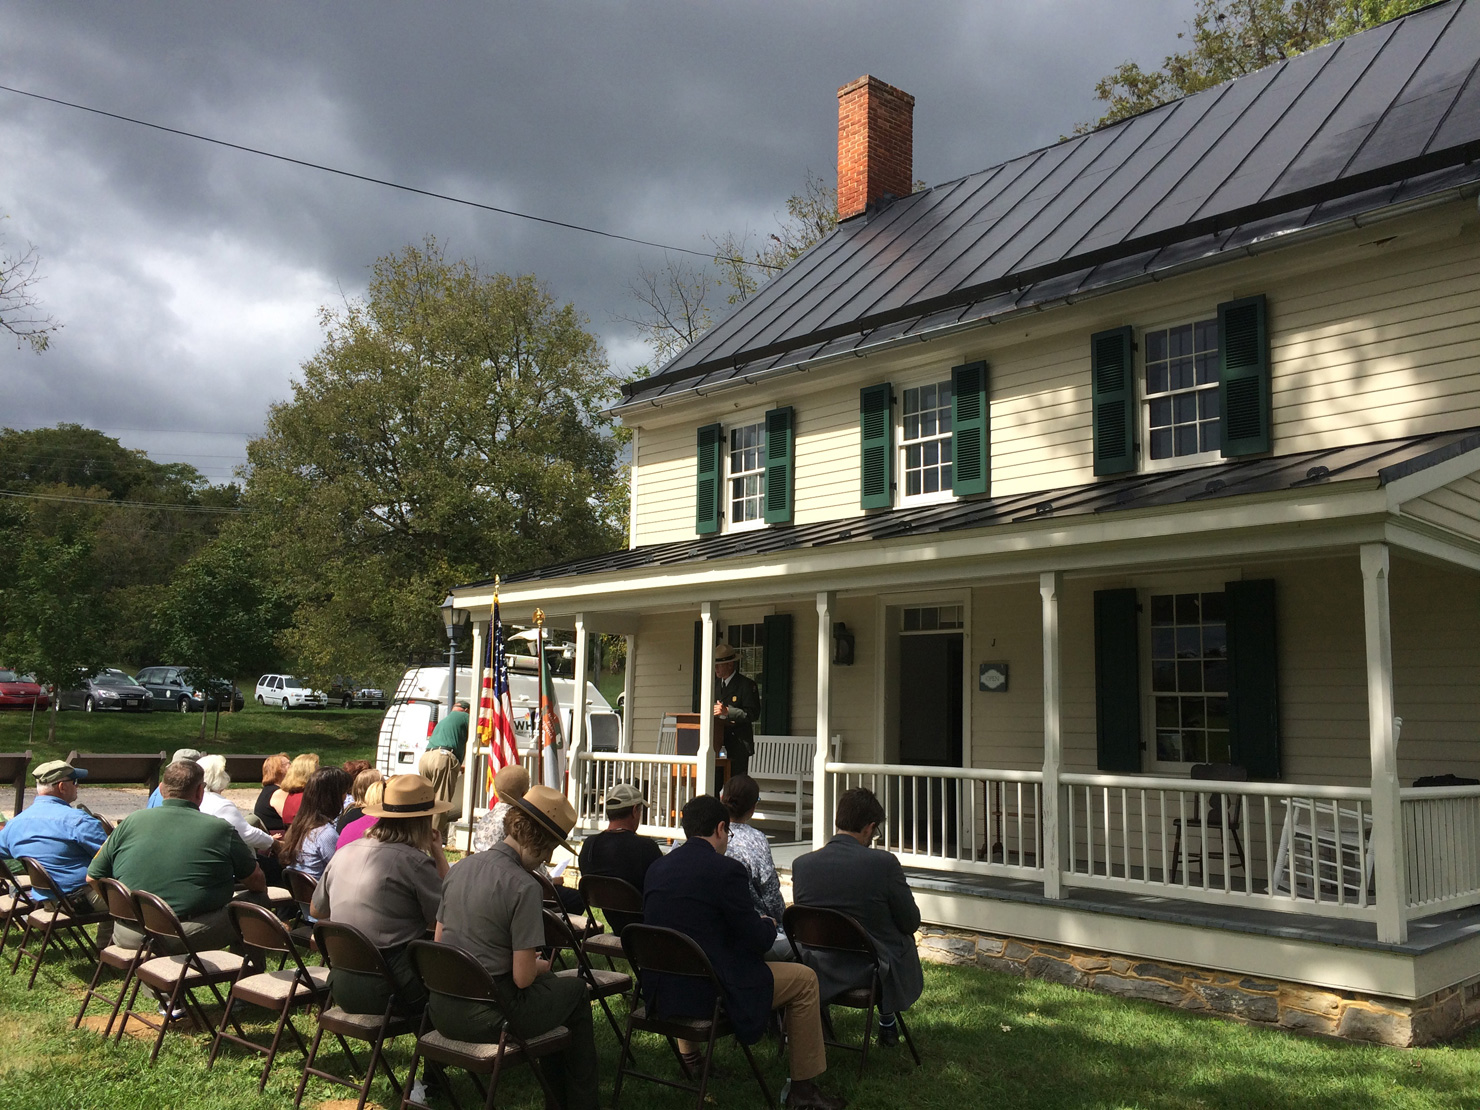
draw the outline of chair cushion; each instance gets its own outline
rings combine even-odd
[[[381,1027],[382,1015],[350,1013],[337,1006],[332,1006],[320,1013],[319,1023],[330,1029],[366,1040],[373,1039]],[[387,1037],[399,1036],[414,1031],[411,1019],[393,1015],[387,1026]]]
[[[134,959],[137,955],[138,949],[119,945],[111,944],[100,951],[100,960],[111,967],[120,968],[126,968]]]
[[[139,977],[147,982],[174,983],[185,975],[187,983],[192,979],[201,979],[200,973],[189,967],[187,955],[179,954],[153,958],[144,963],[136,970]],[[199,960],[209,976],[237,974],[245,964],[243,957],[226,951],[199,952]]]
[[[632,977],[625,973],[593,968],[592,972],[596,993],[603,997],[613,994],[624,993],[631,989]],[[554,973],[556,977],[571,978],[580,975],[579,969],[564,969]]]
[[[493,1062],[498,1052],[498,1043],[467,1042],[453,1039],[433,1030],[420,1037],[417,1045],[424,1053],[429,1049],[437,1053],[455,1054],[485,1062]],[[557,1026],[547,1032],[525,1040],[534,1053],[570,1035],[564,1026]],[[505,1048],[505,1061],[521,1055],[520,1048],[511,1040]]]
[[[601,933],[588,938],[582,943],[587,954],[613,957],[618,958],[625,958],[625,951],[619,937],[608,933]]]
[[[294,984],[298,979],[296,970],[289,968],[251,975],[238,980],[233,987],[237,995],[251,1001],[260,1000],[281,1006],[288,999]],[[326,988],[329,972],[327,968],[315,966],[307,969],[314,986],[320,989]],[[313,997],[312,992],[300,984],[294,997],[305,1001]]]
[[[630,1014],[634,1027],[651,1031],[666,1032],[670,1035],[693,1041],[706,1041],[710,1034],[711,1023],[709,1019],[677,1016],[667,1016],[653,1017],[648,1014],[645,1004],[639,1004]],[[727,1023],[722,1016],[718,1035],[723,1036],[727,1031]]]
[[[266,900],[274,904],[292,904],[295,900],[291,892],[286,888],[278,886],[267,886],[265,893]]]
[[[825,1005],[837,1005],[845,1008],[866,1009],[879,1000],[876,995],[872,1000],[870,996],[870,991],[866,988],[856,988],[854,989],[846,990],[826,1000]]]

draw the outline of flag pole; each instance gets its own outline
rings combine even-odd
[[[543,785],[544,749],[546,741],[545,728],[545,700],[544,695],[546,678],[545,673],[546,661],[543,640],[544,611],[540,608],[536,608],[532,617],[537,633],[536,645],[538,662],[539,694],[536,700],[536,719],[534,733],[535,741],[535,766],[533,779],[536,785]]]

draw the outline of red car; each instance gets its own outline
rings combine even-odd
[[[49,698],[38,683],[13,671],[0,669],[0,708],[31,708],[34,704],[37,709],[49,708]]]

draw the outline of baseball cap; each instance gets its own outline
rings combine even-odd
[[[65,761],[55,760],[41,764],[33,770],[33,774],[38,785],[53,785],[66,780],[81,780],[87,778],[87,773],[85,769],[74,767]]]

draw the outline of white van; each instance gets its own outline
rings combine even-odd
[[[424,667],[407,670],[387,711],[380,730],[376,764],[384,775],[414,773],[429,737],[447,704],[448,668]],[[526,752],[531,740],[534,714],[538,707],[539,683],[536,662],[532,657],[510,656],[510,689],[519,751]],[[619,749],[621,721],[592,682],[586,683],[587,750],[613,752]],[[575,689],[573,679],[556,677],[553,681],[567,738],[570,734]],[[457,667],[456,696],[467,699],[473,707],[472,717],[476,723],[477,699],[473,696],[471,667]]]

